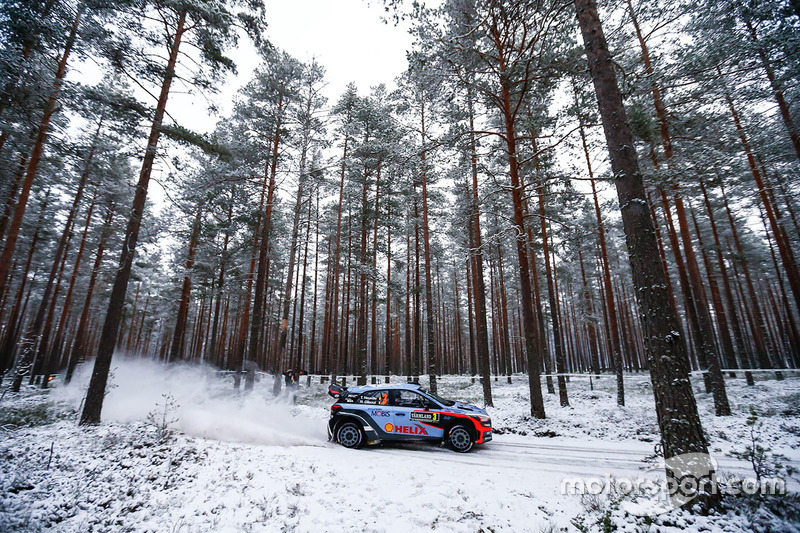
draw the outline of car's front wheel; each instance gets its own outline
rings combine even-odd
[[[337,433],[337,439],[339,443],[348,448],[356,448],[360,447],[363,441],[363,433],[360,427],[355,422],[345,422],[339,426]]]
[[[472,449],[474,442],[470,433],[467,428],[461,425],[452,427],[448,435],[448,443],[455,451],[463,453],[469,452]]]

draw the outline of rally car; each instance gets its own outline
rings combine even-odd
[[[381,442],[419,440],[447,444],[457,452],[469,452],[475,444],[483,444],[493,439],[491,421],[486,411],[474,406],[441,398],[424,390],[419,384],[410,384],[374,386],[359,386],[348,389],[332,384],[329,388],[329,394],[338,399],[331,407],[331,413],[328,425],[328,437],[348,448],[358,448],[365,444],[377,444]]]

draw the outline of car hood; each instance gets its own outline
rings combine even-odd
[[[456,401],[454,406],[450,408],[454,411],[467,413],[489,415],[485,410],[473,405],[467,404],[460,402]]]

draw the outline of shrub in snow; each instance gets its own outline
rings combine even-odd
[[[146,422],[150,425],[155,427],[158,439],[164,441],[169,439],[173,433],[169,426],[179,421],[174,415],[179,406],[172,394],[162,394],[163,402],[156,404],[156,408],[147,414]]]

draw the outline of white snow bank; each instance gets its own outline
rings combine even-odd
[[[277,446],[318,445],[326,440],[324,425],[287,401],[286,396],[272,397],[272,378],[263,379],[254,390],[248,393],[237,392],[232,385],[232,379],[220,379],[217,371],[210,367],[191,364],[167,364],[149,360],[128,358],[116,354],[113,362],[102,413],[103,421],[124,423],[145,422],[150,415],[160,421],[163,417],[166,402],[174,402],[174,408],[167,408],[166,418],[170,427],[191,436],[223,441]],[[89,363],[80,367],[70,385],[53,389],[54,399],[64,401],[79,409],[85,396],[93,365]]]

